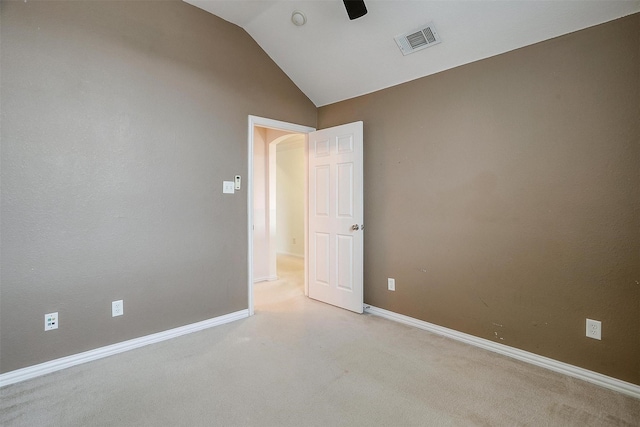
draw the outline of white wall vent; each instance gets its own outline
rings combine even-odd
[[[394,38],[403,55],[407,55],[423,49],[432,46],[441,42],[441,40],[432,22],[427,25],[415,30],[399,35]]]

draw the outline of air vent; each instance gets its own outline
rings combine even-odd
[[[437,32],[432,23],[430,23],[419,29],[414,30],[398,36],[394,38],[403,55],[407,55],[423,49],[432,46],[441,42],[441,40]]]

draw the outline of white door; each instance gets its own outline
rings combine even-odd
[[[308,273],[309,297],[330,304],[359,313],[363,311],[363,122],[352,123],[309,133],[309,192],[308,245],[309,263]]]

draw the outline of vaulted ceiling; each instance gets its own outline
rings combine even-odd
[[[350,22],[341,0],[183,0],[244,28],[317,107],[368,93],[592,26],[640,11],[640,0],[468,0],[365,0],[369,14]],[[421,27],[431,22],[442,39],[440,43],[404,57],[394,41],[395,36]],[[308,22],[302,26],[295,26],[290,19],[295,10],[304,12]]]

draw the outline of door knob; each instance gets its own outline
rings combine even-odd
[[[359,225],[357,224],[355,224],[351,227],[353,231],[356,231],[360,229]]]

